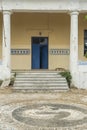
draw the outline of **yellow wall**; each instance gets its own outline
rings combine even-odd
[[[45,36],[49,38],[49,50],[58,48],[59,49],[69,49],[70,43],[70,16],[66,14],[52,13],[13,13],[11,17],[11,33],[12,37],[11,42],[11,48],[17,48],[21,49],[23,48],[32,50],[31,49],[31,37],[34,36],[39,36],[40,32],[43,34],[40,36]],[[31,69],[31,54],[29,55],[12,55],[11,58],[12,69]],[[87,20],[84,19],[84,18],[86,14],[80,14],[79,17],[79,60],[87,60],[84,56],[84,30],[87,29]],[[54,69],[59,67],[64,68],[69,68],[69,55],[50,55],[49,53],[49,69]],[[2,57],[2,13],[0,13],[0,60]]]
[[[87,20],[85,19],[85,15],[87,15],[87,14],[80,14],[79,17],[79,60],[87,61],[87,58],[85,58],[84,53],[84,30],[87,30]]]
[[[23,48],[32,50],[31,49],[31,37],[34,36],[39,36],[40,32],[43,34],[40,36],[45,36],[49,38],[49,50],[52,49],[57,49],[55,48],[62,49],[64,48],[69,49],[70,47],[70,16],[66,14],[52,13],[13,13],[11,17],[11,33],[12,37],[11,42],[11,48],[17,48],[21,49]],[[79,60],[87,61],[87,58],[84,57],[84,30],[87,29],[87,20],[84,19],[84,18],[86,14],[80,14],[79,17]],[[31,54],[29,55],[11,55],[12,69],[31,69]],[[69,68],[69,55],[50,55],[49,53],[49,69],[54,69],[59,67],[64,68]],[[0,13],[0,60],[2,57],[2,20],[2,13]]]
[[[2,58],[2,14],[0,12],[0,61]]]
[[[63,49],[63,48],[65,49],[69,49],[69,45],[70,29],[70,22],[69,15],[65,14],[51,14],[50,17],[50,29],[54,30],[52,32],[51,34],[50,32],[49,39],[50,39],[49,44],[50,48],[54,48]],[[48,68],[53,69],[54,69],[58,67],[65,68],[69,68],[69,55],[50,55],[50,60],[49,64],[50,62],[49,66],[51,66]]]
[[[70,29],[70,19],[69,15],[65,14],[55,14],[37,13],[14,13],[12,16],[11,23],[12,21],[12,41],[11,48],[21,48],[19,49],[25,48],[29,48],[31,51],[31,37],[34,36],[41,36],[39,35],[40,31],[42,33],[41,37],[42,36],[45,36],[49,38],[49,50],[53,48],[56,49],[56,48],[61,49],[69,49],[69,45]],[[11,59],[12,63],[12,69],[31,69],[31,54],[29,55],[12,55]],[[49,69],[54,69],[60,67],[65,68],[69,68],[69,55],[50,55],[49,53]]]

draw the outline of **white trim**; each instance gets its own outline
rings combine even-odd
[[[3,8],[3,10],[11,10],[15,12],[65,12],[74,11],[76,10],[80,12],[87,12],[87,1],[85,0],[0,0],[0,11],[2,11],[2,6]]]

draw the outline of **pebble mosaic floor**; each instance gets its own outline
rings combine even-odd
[[[20,93],[0,93],[0,130],[87,130],[87,92],[84,93],[84,94],[76,90],[72,92],[60,93],[53,94],[51,93],[47,94],[39,93],[26,94]]]

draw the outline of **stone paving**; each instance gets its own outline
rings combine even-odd
[[[7,88],[7,89],[0,90],[0,130],[87,130],[87,90],[69,89],[71,90],[67,92],[47,93],[16,93]]]

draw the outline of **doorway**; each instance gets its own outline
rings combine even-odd
[[[32,37],[32,69],[48,69],[48,37]]]

